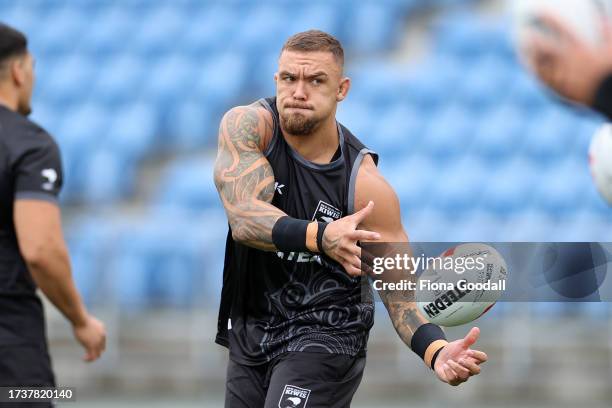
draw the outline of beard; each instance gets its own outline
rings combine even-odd
[[[23,116],[28,117],[32,112],[31,104],[28,102],[19,102],[17,108],[17,112]]]
[[[300,136],[304,136],[312,134],[320,122],[314,118],[309,118],[299,113],[291,114],[280,115],[280,119],[283,129],[292,135]]]

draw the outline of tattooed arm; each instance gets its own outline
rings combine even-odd
[[[276,221],[286,214],[271,204],[274,193],[275,180],[272,168],[263,154],[273,135],[272,115],[262,106],[255,105],[236,107],[227,112],[223,118],[219,129],[218,151],[214,172],[215,183],[228,218],[234,240],[249,246],[268,251],[276,250],[272,240],[272,229]]]
[[[356,184],[355,209],[361,209],[370,201],[375,201],[375,207],[369,217],[362,222],[362,227],[379,232],[384,243],[408,243],[408,237],[402,225],[401,220],[399,200],[392,188],[380,173],[370,156],[366,156],[363,161],[358,173]],[[386,291],[380,290],[378,292],[389,313],[392,323],[403,342],[410,346],[413,334],[421,325],[428,322],[418,310],[414,297],[414,291]],[[403,277],[398,273],[396,277],[387,277],[391,280],[399,280]],[[404,278],[408,277],[407,273],[402,272]]]
[[[375,201],[375,210],[359,225],[364,228],[374,230],[380,233],[383,243],[408,243],[408,237],[402,226],[399,201],[394,191],[377,169],[371,157],[365,156],[358,173],[356,184],[355,209],[362,209],[370,201]],[[479,337],[479,328],[474,328],[463,338],[449,343],[441,339],[431,342],[426,348],[423,357],[426,365],[430,367],[433,356],[437,353],[434,370],[439,379],[451,385],[458,385],[480,372],[480,364],[486,361],[487,357],[485,353],[469,348]],[[415,301],[414,291],[401,291],[379,290],[379,294],[387,309],[394,327],[402,341],[411,348],[414,335],[418,329],[429,322],[420,312]],[[391,275],[384,280],[392,282],[416,276],[404,271],[391,271]],[[390,246],[388,254],[397,254],[397,249]],[[412,255],[409,246],[405,244],[408,257]]]

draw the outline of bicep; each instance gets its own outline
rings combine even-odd
[[[403,227],[401,214],[400,203],[397,195],[392,187],[378,171],[371,158],[367,158],[370,160],[363,159],[362,166],[359,170],[356,183],[355,200],[355,209],[357,211],[366,206],[369,201],[374,201],[374,209],[368,218],[364,220],[360,228],[374,231],[380,233],[382,242],[408,242],[408,237]]]
[[[14,222],[20,249],[26,259],[36,257],[42,247],[47,246],[64,247],[64,244],[61,225],[61,216],[59,207],[53,203],[45,201],[28,199],[17,199],[14,203]]]
[[[274,176],[272,168],[263,153],[271,129],[269,121],[265,114],[252,107],[240,107],[230,110],[224,117],[220,125],[218,152],[215,167],[215,183],[225,206],[255,199],[271,203],[274,192]]]

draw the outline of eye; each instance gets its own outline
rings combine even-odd
[[[314,78],[316,79],[312,79],[311,82],[314,85],[319,85],[323,82],[318,78]]]
[[[282,77],[282,80],[286,82],[293,82],[295,78],[293,76],[289,75],[286,75]]]

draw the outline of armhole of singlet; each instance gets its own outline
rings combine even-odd
[[[353,164],[350,175],[348,189],[348,215],[354,214],[354,205],[355,195],[356,181],[359,169],[364,158],[366,154],[372,155],[376,165],[377,163],[377,154],[373,151],[366,148],[362,148],[359,152]]]
[[[270,155],[277,143],[278,139],[278,131],[279,127],[278,125],[276,116],[273,109],[265,98],[261,98],[258,102],[271,114],[274,128],[272,137],[268,145],[263,153],[266,158]]]

